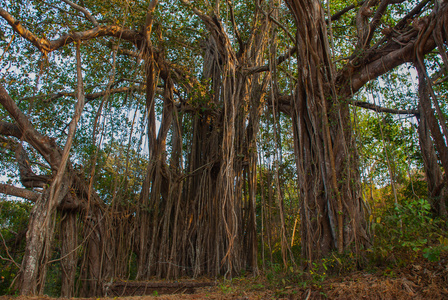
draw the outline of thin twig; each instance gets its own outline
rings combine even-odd
[[[16,262],[14,260],[10,254],[7,246],[3,236],[0,230],[0,236],[5,247],[6,252],[9,258],[5,258],[0,255],[0,259],[7,261],[8,261],[12,262],[15,266],[21,270],[21,266]]]
[[[73,8],[83,13],[87,19],[91,21],[95,27],[98,27],[99,25],[98,21],[88,12],[85,8],[78,5],[69,0],[61,0],[63,1],[69,5]]]

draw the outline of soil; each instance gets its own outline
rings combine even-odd
[[[157,289],[157,282],[150,282],[147,286],[155,289],[147,290],[150,295],[140,296],[121,296],[111,295],[107,298],[76,298],[84,300],[114,300],[118,299],[137,300],[150,300],[154,299],[163,300],[192,299],[426,299],[448,299],[448,253],[433,263],[422,259],[399,268],[392,269],[388,268],[377,269],[374,273],[362,272],[354,272],[344,276],[328,277],[322,281],[309,279],[306,284],[297,279],[297,284],[293,284],[291,278],[287,281],[271,276],[269,281],[266,276],[238,278],[229,281],[219,280],[215,282],[206,279],[188,280],[176,282],[159,282],[161,288]],[[51,300],[56,299],[46,296],[26,297],[22,296],[0,296],[0,300]],[[169,285],[178,286],[176,290],[170,290]],[[161,294],[173,292],[175,294]],[[135,287],[135,283],[129,284]]]

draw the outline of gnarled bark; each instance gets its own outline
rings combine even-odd
[[[74,296],[75,288],[75,282],[76,270],[78,258],[78,250],[77,252],[78,244],[77,217],[77,213],[72,211],[62,212],[61,229],[61,268],[62,276],[61,293],[61,297],[70,298]]]
[[[365,228],[363,202],[361,197],[356,153],[353,149],[354,143],[352,136],[348,105],[344,97],[340,98],[335,82],[334,70],[330,58],[329,45],[323,11],[318,1],[309,0],[305,1],[290,0],[286,2],[294,16],[297,24],[298,72],[298,83],[292,103],[293,113],[293,125],[301,201],[302,239],[302,251],[309,264],[315,259],[327,254],[335,248],[340,252],[350,248],[356,252],[370,243]]]
[[[416,67],[418,73],[419,83],[419,88],[420,118],[418,127],[419,141],[422,153],[426,176],[428,184],[428,191],[432,200],[431,206],[435,213],[439,215],[447,215],[446,207],[447,195],[446,196],[447,178],[442,178],[442,173],[439,166],[438,160],[439,158],[444,170],[448,169],[448,148],[440,128],[439,122],[436,117],[431,104],[430,95],[428,87],[426,71],[421,65],[417,64]],[[438,158],[435,150],[437,148]]]

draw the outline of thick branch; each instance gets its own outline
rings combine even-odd
[[[61,157],[59,150],[59,148],[53,140],[39,133],[34,127],[29,120],[17,106],[17,105],[7,92],[4,87],[0,83],[0,102],[3,106],[17,123],[17,126],[21,132],[21,137],[36,149],[54,169],[58,168]]]
[[[9,23],[13,30],[36,46],[45,55],[49,53],[73,42],[76,40],[88,40],[99,37],[106,36],[111,36],[132,42],[132,43],[137,44],[142,40],[141,34],[137,31],[123,28],[117,25],[103,26],[98,26],[92,29],[81,32],[74,32],[66,34],[55,40],[51,41],[47,39],[38,37],[30,31],[22,26],[19,21],[2,8],[0,6],[0,16],[4,18]]]
[[[23,198],[29,200],[33,202],[36,202],[40,195],[39,193],[29,190],[21,188],[16,187],[11,185],[5,184],[0,183],[0,193],[12,196]]]
[[[18,143],[15,150],[15,155],[18,166],[20,180],[23,186],[27,188],[40,187],[44,187],[50,180],[50,176],[40,175],[36,175],[31,168],[31,162],[28,155],[26,151],[23,147],[21,143]]]
[[[369,31],[367,38],[365,42],[365,45],[369,45],[377,28],[380,23],[380,21],[386,10],[390,2],[389,0],[383,0],[379,5],[369,25]]]
[[[22,133],[18,126],[15,124],[3,121],[0,120],[0,135],[8,136],[12,136],[18,138],[19,140],[22,136]]]
[[[413,9],[404,17],[396,24],[395,28],[398,29],[399,29],[407,25],[408,21],[413,18],[417,15],[420,14],[423,9],[431,0],[425,0],[420,3]]]
[[[365,83],[378,77],[379,76],[384,74],[396,67],[407,62],[411,62],[415,60],[415,56],[417,32],[416,30],[407,43],[395,39],[391,41],[382,48],[375,52],[380,53],[384,55],[378,55],[374,60],[368,61],[364,61],[351,75],[351,86],[343,93],[347,95],[357,92]],[[428,53],[435,48],[436,44],[433,38],[429,38],[423,49],[423,53]],[[341,73],[338,77],[338,81],[345,81],[347,78],[347,74]],[[361,57],[361,63],[363,60]]]
[[[205,14],[201,11],[192,5],[189,0],[181,0],[181,2],[190,7],[193,11],[203,22],[208,30],[215,40],[218,51],[221,56],[228,62],[233,62],[237,61],[235,54],[232,48],[229,40],[220,21],[215,15],[211,17]]]
[[[241,49],[244,45],[244,44],[237,26],[235,19],[233,5],[233,1],[229,0],[227,0],[227,3],[229,8],[231,19],[232,25],[234,28],[235,35],[240,46]]]
[[[150,36],[152,31],[153,19],[153,14],[158,3],[158,0],[152,0],[149,5],[146,17],[145,28],[146,41],[149,43],[150,43]]]
[[[0,8],[0,16],[2,17],[10,24],[14,31],[15,31],[20,35],[31,42],[33,44],[41,51],[45,54],[46,54],[51,51],[50,50],[51,46],[49,41],[45,39],[36,37],[35,35],[21,25],[19,21],[17,20],[11,15],[1,7]]]
[[[448,4],[443,4],[440,8],[437,14],[433,14],[427,18],[422,18],[414,21],[413,26],[405,25],[410,18],[419,14],[429,1],[426,0],[418,5],[395,26],[392,30],[393,34],[390,34],[383,38],[377,45],[384,45],[380,48],[375,47],[364,52],[362,56],[355,57],[347,64],[346,69],[339,73],[337,81],[341,86],[346,86],[342,93],[347,96],[355,93],[366,83],[402,64],[416,60],[416,45],[421,27],[447,13]],[[426,54],[433,50],[436,46],[433,34],[430,34],[424,45],[420,45],[422,54]],[[350,84],[340,84],[345,81],[350,81]]]
[[[0,83],[0,102],[14,119],[17,123],[17,129],[13,128],[14,132],[20,131],[20,138],[22,138],[38,151],[50,165],[53,170],[58,170],[62,157],[61,155],[62,151],[55,141],[41,134],[36,130],[28,119],[20,110]],[[69,174],[75,182],[74,186],[76,186],[81,197],[87,198],[88,192],[85,187],[85,183],[77,176],[70,171]],[[68,194],[65,198],[65,202],[61,205],[65,207],[67,201],[74,198]],[[75,208],[80,205],[79,201],[72,201],[76,204],[71,204],[68,206]],[[97,195],[94,192],[93,196],[97,200]],[[0,124],[5,125],[5,121]]]
[[[122,48],[118,48],[118,53],[124,55],[130,56],[131,57],[138,58],[140,57],[139,53],[131,50]]]
[[[76,32],[67,34],[56,40],[50,42],[50,52],[58,49],[77,40],[83,41],[84,40],[88,40],[99,37],[106,36],[111,36],[115,37],[132,42],[132,43],[137,44],[143,39],[140,33],[134,30],[126,29],[116,25],[111,25],[107,26],[100,26],[86,31],[80,32]]]
[[[77,88],[76,95],[78,100],[75,106],[75,111],[72,119],[69,125],[69,130],[66,142],[63,149],[62,158],[55,177],[50,187],[49,208],[50,212],[53,206],[55,207],[61,203],[67,192],[67,190],[63,188],[64,183],[71,184],[71,179],[69,175],[67,175],[65,171],[69,162],[69,156],[78,122],[80,118],[85,104],[83,80],[82,78],[80,50],[80,42],[77,40],[76,46],[77,78]]]

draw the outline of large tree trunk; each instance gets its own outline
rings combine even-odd
[[[267,40],[263,36],[266,32],[264,27],[246,43],[251,46],[237,56],[234,51],[220,21],[193,9],[205,24],[210,33],[204,57],[204,77],[211,82],[210,96],[192,93],[200,103],[198,107],[192,107],[195,113],[190,120],[192,124],[191,149],[186,164],[187,176],[180,177],[178,173],[182,149],[179,137],[180,117],[174,112],[173,99],[173,85],[168,71],[156,53],[148,53],[147,102],[150,163],[140,199],[142,206],[138,213],[139,239],[138,249],[139,265],[138,278],[176,276],[193,276],[226,274],[232,276],[247,268],[257,274],[257,243],[255,210],[256,162],[256,147],[255,143],[261,111],[261,101],[267,81],[257,82],[261,75],[236,73],[237,66],[252,67],[259,63]],[[165,81],[162,123],[157,138],[155,134],[154,96],[157,74]],[[167,134],[170,127],[172,135],[172,152],[169,166],[165,155]],[[251,182],[249,196],[243,193],[247,180]]]
[[[334,73],[331,61],[324,14],[319,0],[287,0],[286,2],[295,17],[297,26],[298,70],[298,83],[292,105],[298,176],[301,194],[302,248],[303,254],[309,263],[336,248],[339,252],[351,248],[356,252],[369,242],[365,227],[363,204],[360,191],[360,181],[348,106],[345,99],[339,99],[334,81]]]
[[[420,108],[420,116],[418,119],[418,129],[419,143],[422,155],[427,183],[428,193],[431,200],[431,208],[436,215],[443,216],[447,216],[446,205],[447,197],[446,184],[443,178],[434,147],[424,112],[422,108]]]
[[[42,292],[45,283],[46,267],[46,263],[50,257],[51,245],[54,229],[54,215],[56,207],[61,204],[70,187],[72,180],[66,175],[61,178],[59,195],[56,197],[51,197],[51,189],[46,189],[39,198],[33,208],[30,216],[29,227],[27,233],[25,254],[22,263],[22,271],[19,283],[21,294],[27,295]],[[36,131],[31,123],[28,119],[20,110],[2,86],[0,86],[0,102],[15,120],[23,135],[20,137],[40,152],[40,153],[50,164],[54,170],[57,170],[62,160],[61,151],[54,141]]]
[[[418,127],[419,141],[422,153],[426,176],[428,183],[428,191],[432,199],[431,204],[433,210],[438,216],[447,215],[446,207],[447,195],[446,187],[448,178],[443,179],[435,150],[436,149],[439,155],[439,158],[444,169],[447,170],[448,166],[448,148],[431,104],[431,100],[426,71],[423,65],[419,63],[415,65],[418,73],[419,85],[420,118]]]
[[[68,154],[69,146],[64,153],[54,140],[37,132],[29,120],[20,110],[2,86],[0,86],[0,102],[15,120],[21,132],[21,138],[37,150],[50,165],[56,175],[60,178],[56,188],[54,179],[51,186],[44,191],[38,199],[32,210],[27,233],[25,253],[22,263],[22,270],[19,281],[20,293],[25,295],[43,293],[45,282],[47,263],[51,255],[51,245],[54,233],[56,209],[74,211],[87,208],[82,203],[81,199],[87,199],[89,192],[82,179],[77,176],[68,162]],[[63,259],[62,264],[68,271],[67,276],[64,280],[64,292],[70,293],[72,287],[73,263]],[[98,214],[102,209],[100,202],[93,192],[91,204],[92,210]],[[104,242],[101,233],[89,235],[90,239],[96,239],[97,243]],[[102,294],[96,287],[93,292],[88,292],[89,295]],[[97,223],[106,222],[101,218],[97,218],[95,228],[101,225]],[[76,121],[70,129],[74,133]],[[75,192],[74,196],[68,192],[71,188]],[[68,247],[74,249],[71,240]],[[70,231],[70,227],[63,227]],[[72,257],[70,253],[66,258]],[[79,110],[76,117],[79,117]],[[95,284],[99,286],[100,282]]]
[[[267,45],[266,35],[269,31],[268,22],[260,22],[259,30],[243,43],[237,34],[241,49],[237,54],[230,46],[230,42],[218,18],[205,15],[201,11],[194,10],[204,23],[210,33],[204,58],[204,78],[211,81],[212,95],[208,105],[211,109],[202,116],[195,119],[194,136],[189,168],[191,172],[198,172],[189,179],[186,195],[190,195],[189,199],[195,199],[189,206],[192,222],[189,226],[191,231],[188,239],[196,244],[195,251],[190,251],[195,276],[205,274],[233,276],[248,268],[255,275],[258,271],[257,260],[257,244],[255,211],[256,165],[257,161],[256,148],[256,138],[267,81],[262,79],[260,75],[243,74],[236,69],[247,69],[260,64]],[[201,266],[205,260],[206,266]]]
[[[47,255],[46,253],[50,250],[46,244],[52,240],[53,230],[53,221],[47,209],[48,203],[49,192],[45,191],[39,198],[31,211],[29,224],[26,239],[26,247],[23,261],[22,262],[22,270],[20,281],[20,293],[23,295],[34,295],[43,288],[44,282],[38,282],[38,278],[44,279],[42,275],[46,267],[43,261]]]

